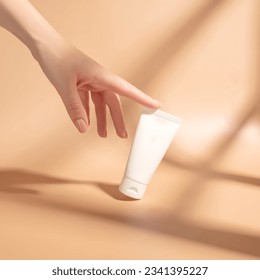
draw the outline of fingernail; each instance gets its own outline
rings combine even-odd
[[[162,105],[158,100],[154,99],[154,103],[157,107],[161,107]]]
[[[128,135],[127,131],[124,131],[122,134],[123,139],[124,138],[128,138]]]
[[[106,130],[102,132],[98,132],[99,136],[103,138],[106,138],[107,136],[107,131]]]
[[[82,119],[78,119],[76,120],[75,121],[75,125],[80,133],[83,133],[87,131],[87,126],[86,122]]]

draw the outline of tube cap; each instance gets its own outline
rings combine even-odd
[[[121,185],[120,183],[119,191],[127,196],[128,196],[135,199],[141,199],[143,196],[147,187],[147,185],[146,185],[130,179],[128,177],[124,177],[122,180]]]

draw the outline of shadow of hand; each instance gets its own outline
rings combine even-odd
[[[128,198],[122,194],[118,190],[118,184],[109,184],[104,182],[92,181],[76,180],[59,178],[19,169],[4,169],[0,171],[0,192],[15,194],[30,194],[35,195],[40,193],[39,188],[39,184],[43,185],[52,184],[71,184],[92,185],[96,186],[103,190],[107,194],[113,198],[119,200],[133,200]],[[37,189],[36,187],[29,188],[28,185],[37,185]]]

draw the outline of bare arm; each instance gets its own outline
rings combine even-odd
[[[118,137],[127,138],[127,132],[123,116],[120,100],[118,95],[124,96],[145,106],[156,109],[160,107],[160,103],[147,95],[122,78],[108,71],[92,59],[66,41],[27,0],[0,0],[0,25],[13,34],[28,47],[34,57],[38,62],[47,77],[56,89],[62,100],[72,121],[80,132],[86,132],[89,125],[89,95],[95,106],[98,134],[102,137],[106,137],[107,133],[106,126],[106,107],[108,106]]]

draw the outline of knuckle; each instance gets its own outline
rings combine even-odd
[[[102,97],[100,93],[92,93],[91,96],[92,101],[95,103],[99,102],[99,101]]]
[[[95,102],[97,98],[96,94],[92,92],[91,94],[91,98],[93,102]]]
[[[73,112],[76,111],[80,110],[81,106],[82,105],[78,102],[73,102],[69,103],[67,107],[69,111]]]
[[[104,94],[104,99],[105,103],[109,106],[114,105],[120,103],[120,99],[118,95],[113,93],[107,93],[109,94]]]

